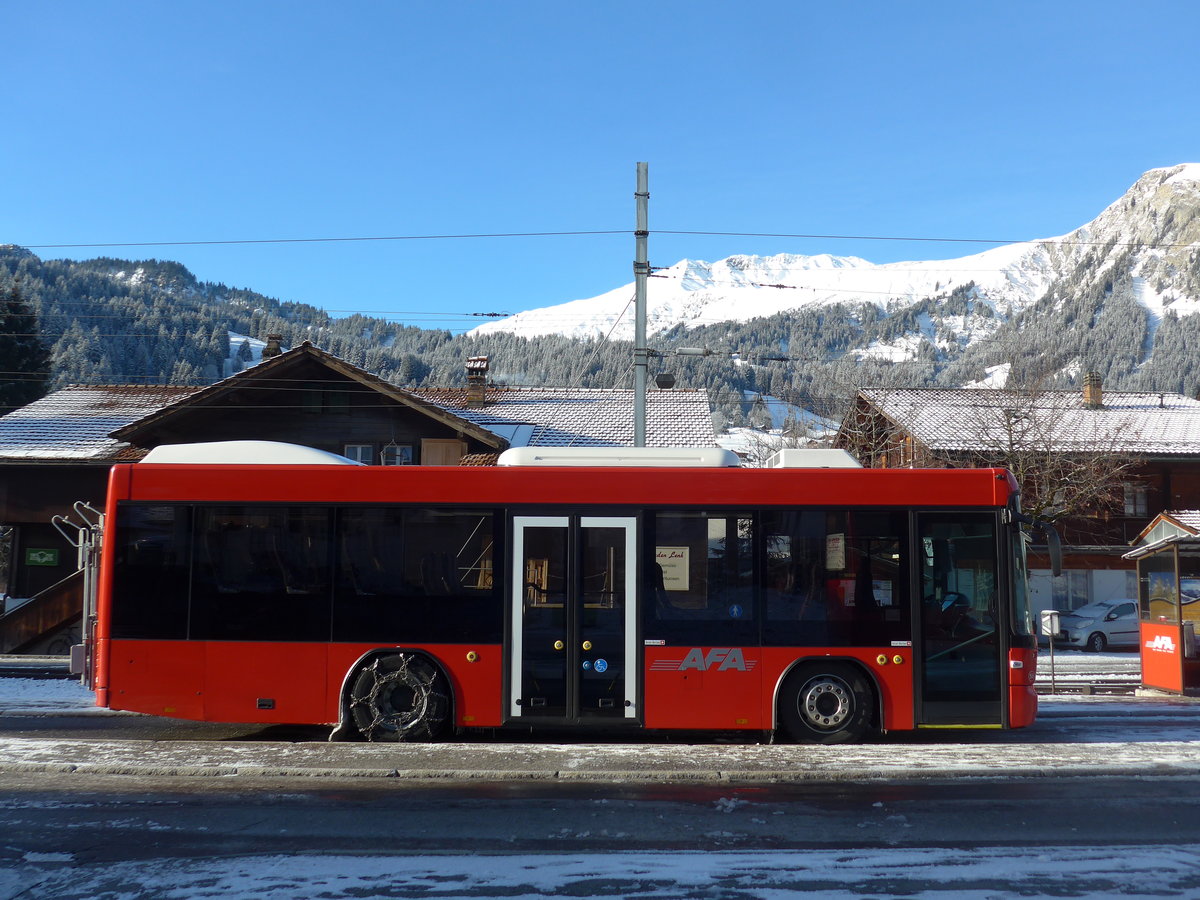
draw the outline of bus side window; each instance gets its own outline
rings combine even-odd
[[[867,646],[907,639],[908,624],[906,547],[907,521],[905,513],[819,510],[767,511],[762,517],[766,612],[764,639],[769,644],[804,646]]]
[[[645,625],[651,638],[722,645],[757,642],[753,552],[753,516],[733,511],[665,511],[656,513],[647,530],[646,566],[643,573],[646,602]]]
[[[186,637],[188,614],[189,531],[191,524],[191,509],[185,506],[157,505],[153,506],[120,506],[117,513],[119,541],[115,549],[114,583],[111,634],[116,638],[159,639],[182,639]]]
[[[456,510],[379,507],[340,510],[338,549],[339,569],[333,614],[333,640],[342,641],[434,642],[468,640],[500,642],[502,630],[502,609],[495,592],[492,565],[494,549],[494,515],[488,510]]]
[[[301,507],[227,506],[196,509],[195,543],[197,562],[192,582],[192,603],[189,637],[204,640],[328,640],[330,631],[331,575],[330,566],[331,510]]]

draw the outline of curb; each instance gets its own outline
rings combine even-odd
[[[218,778],[255,779],[362,780],[385,779],[430,785],[451,782],[502,783],[681,785],[788,784],[813,784],[851,782],[923,782],[947,780],[1024,780],[1116,778],[1196,780],[1200,775],[1190,766],[1157,766],[1151,771],[1115,766],[1076,769],[1067,774],[1051,765],[1012,768],[1001,771],[979,770],[916,770],[900,772],[849,768],[835,772],[810,773],[796,770],[726,771],[607,771],[453,770],[418,770],[337,768],[319,767],[307,768],[256,766],[163,766],[127,764],[11,763],[0,764],[0,775],[36,775],[105,776],[149,778]]]

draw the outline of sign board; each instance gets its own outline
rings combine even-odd
[[[1178,624],[1142,621],[1140,625],[1140,649],[1143,686],[1179,693],[1183,692],[1185,687],[1182,648],[1183,640],[1182,629]]]
[[[25,551],[25,562],[26,566],[59,566],[59,549],[49,549],[27,548]]]
[[[1045,636],[1056,636],[1060,630],[1060,612],[1057,610],[1043,610],[1040,614],[1041,629],[1040,633]]]

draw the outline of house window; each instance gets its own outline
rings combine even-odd
[[[1125,483],[1123,487],[1124,493],[1124,511],[1126,516],[1144,517],[1148,515],[1147,487],[1141,484],[1133,483]]]
[[[301,395],[301,408],[304,412],[312,414],[332,413],[337,414],[347,414],[351,412],[351,407],[348,389],[332,388],[306,388]]]
[[[413,445],[404,445],[388,444],[381,450],[381,464],[385,466],[404,465],[412,465],[414,461]]]
[[[350,459],[363,464],[370,465],[374,464],[374,450],[372,444],[345,444],[343,455]]]
[[[1070,611],[1085,605],[1091,601],[1091,573],[1087,570],[1064,570],[1061,575],[1053,578],[1052,583],[1053,597],[1052,608],[1062,611]]]

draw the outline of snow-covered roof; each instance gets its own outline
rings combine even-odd
[[[1195,533],[1200,534],[1200,510],[1169,510],[1161,514],[1167,516],[1176,521],[1188,529]]]
[[[164,416],[180,402],[215,388],[116,385],[66,387],[0,418],[0,462],[43,461],[108,463],[141,459],[145,452],[109,434]],[[629,390],[522,388],[489,388],[484,408],[467,408],[465,389],[434,389],[407,391],[388,385],[390,392],[411,397],[410,403],[504,439],[511,446],[631,446],[633,442],[633,392]],[[650,391],[647,396],[647,444],[651,447],[712,447],[717,445],[706,391]]]
[[[546,447],[551,446],[631,446],[633,442],[633,391],[577,388],[531,388],[487,387],[483,407],[469,408],[466,389],[415,389],[413,394],[481,427],[502,435],[514,446]],[[646,401],[646,442],[648,447],[711,447],[716,445],[707,391],[648,391]]]
[[[1135,545],[1135,550],[1124,554],[1125,558],[1134,559],[1155,552],[1165,546],[1173,544],[1185,544],[1194,545],[1200,538],[1200,510],[1172,510],[1159,513],[1141,532],[1131,543]]]
[[[195,387],[129,385],[77,385],[64,388],[0,417],[0,461],[50,460],[105,463],[122,459],[136,459],[142,455],[141,451],[134,451],[129,444],[109,437],[111,432],[197,391]]]
[[[1036,436],[1038,442],[1065,452],[1101,451],[1146,456],[1200,454],[1200,401],[1175,393],[1104,391],[1102,407],[1088,408],[1080,391],[1047,391],[1031,394],[1005,390],[975,389],[900,389],[874,388],[860,390],[860,396],[930,450],[959,451],[1002,445],[1006,423],[1011,422],[1013,431]]]

